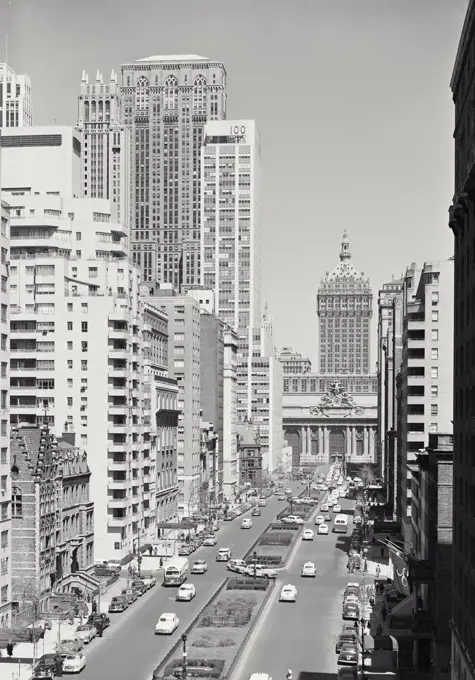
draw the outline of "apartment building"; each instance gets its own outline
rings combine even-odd
[[[451,680],[475,680],[475,524],[475,430],[474,426],[475,356],[474,332],[475,328],[474,292],[475,276],[475,183],[475,128],[473,124],[473,103],[475,95],[475,64],[474,60],[475,38],[475,0],[469,0],[450,85],[455,106],[455,124],[454,129],[455,151],[454,196],[449,212],[449,226],[454,233],[455,285],[454,336],[455,353],[454,370],[454,518],[452,641]]]
[[[186,295],[177,295],[175,290],[167,283],[160,288],[148,284],[142,287],[143,299],[153,306],[165,312],[168,317],[169,344],[168,349],[168,366],[169,376],[177,381],[178,394],[177,471],[179,488],[178,497],[178,513],[180,517],[192,515],[198,511],[200,495],[200,323],[200,305],[193,297]]]
[[[8,550],[11,543],[11,502],[9,420],[9,409],[10,395],[9,375],[10,371],[9,364],[9,338],[10,334],[9,321],[10,317],[9,308],[9,280],[10,276],[9,259],[9,206],[5,201],[0,201],[0,274],[1,278],[0,295],[0,494],[0,531],[1,535],[0,558],[0,628],[10,626],[11,594],[11,561],[8,554]],[[1,147],[0,149],[0,185],[1,183]]]
[[[388,433],[393,426],[394,405],[395,401],[394,394],[394,369],[392,353],[392,342],[394,331],[394,298],[402,296],[403,280],[393,278],[392,282],[384,283],[378,294],[377,346],[378,356],[377,360],[378,382],[378,439],[377,443],[378,463],[381,479],[388,484]]]
[[[427,262],[419,269],[414,263],[405,271],[403,289],[403,327],[401,363],[397,380],[397,402],[398,492],[398,511],[402,521],[403,536],[410,546],[414,540],[411,524],[411,475],[408,464],[413,462],[417,453],[427,447],[429,434],[451,431],[453,414],[452,402],[453,386],[453,368],[452,364],[453,342],[453,258],[437,262]]]
[[[24,74],[17,74],[11,66],[4,62],[0,64],[0,128],[12,128],[30,126],[32,125],[32,102],[31,81],[28,75]]]
[[[247,424],[238,425],[237,436],[238,434],[238,448],[240,460],[239,468],[240,472],[240,490],[246,489],[246,485],[254,487],[262,485],[264,469],[259,433]]]
[[[295,351],[290,347],[283,347],[278,357],[282,365],[283,374],[284,376],[291,375],[302,375],[311,372],[312,367],[310,358],[301,356],[303,355]]]
[[[223,498],[230,498],[234,497],[239,486],[239,459],[237,443],[237,371],[238,335],[231,327],[226,325],[224,331],[224,366],[223,389],[223,444],[222,448],[223,462]]]
[[[168,376],[168,317],[166,313],[149,304],[140,290],[143,309],[144,369],[144,414],[150,411],[151,419],[150,441],[151,445],[150,459],[151,467],[148,473],[149,480],[144,500],[156,505],[156,516],[157,528],[160,533],[160,525],[177,519],[177,499],[178,489],[177,466],[178,388],[176,380]]]

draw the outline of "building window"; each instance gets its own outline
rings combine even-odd
[[[69,321],[67,323],[67,329],[68,331],[72,331],[73,329],[73,322]]]
[[[431,397],[438,397],[438,386],[436,385],[432,385],[431,388]]]
[[[431,359],[434,360],[438,360],[438,349],[436,348],[432,348],[431,351]]]
[[[438,404],[431,404],[431,415],[433,416],[437,416],[438,414]]]
[[[439,292],[435,291],[433,291],[432,294],[432,305],[437,305],[439,301]]]
[[[431,367],[431,378],[434,379],[438,379],[438,367]]]
[[[81,360],[81,370],[86,371],[88,369],[87,360]]]
[[[21,489],[16,486],[12,488],[12,518],[22,518],[22,496]]]
[[[0,593],[1,603],[5,603],[8,602],[8,586],[2,586]]]
[[[0,574],[2,575],[6,575],[8,572],[8,557],[5,557],[1,559],[0,564]]]
[[[431,332],[431,337],[432,341],[438,341],[439,337],[439,333],[438,329],[433,329]]]
[[[82,321],[81,324],[81,331],[83,332],[87,332],[88,330],[88,322],[86,321]]]
[[[0,543],[0,548],[3,549],[8,548],[8,542],[9,544],[8,535],[8,531],[3,531],[1,532]]]
[[[7,447],[3,447],[1,448],[0,459],[0,463],[3,464],[7,464],[8,460],[8,451]]]
[[[438,322],[439,320],[439,312],[437,310],[433,310],[435,311],[432,311],[432,321],[434,322]]]

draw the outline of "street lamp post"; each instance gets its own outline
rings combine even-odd
[[[365,639],[364,641],[365,636],[364,631],[365,621],[363,617],[362,617],[360,621],[360,625],[361,647],[361,680],[364,680],[365,676],[364,671],[364,664],[365,644]]]
[[[183,648],[182,649],[182,680],[186,680],[187,674],[187,649],[186,644],[187,640],[187,636],[188,635],[184,634],[181,636]]]
[[[257,553],[255,550],[253,553],[253,575],[254,581],[256,578],[256,569],[257,557]]]

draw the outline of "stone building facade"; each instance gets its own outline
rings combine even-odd
[[[34,426],[19,428],[13,427],[11,431],[12,525],[11,557],[12,563],[12,608],[14,612],[20,612],[31,603],[44,600],[53,593],[67,590],[73,585],[85,591],[97,588],[97,580],[89,573],[94,563],[94,507],[89,498],[90,473],[85,452],[75,447],[73,442],[59,439],[52,435],[48,426]]]

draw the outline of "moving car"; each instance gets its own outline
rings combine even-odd
[[[91,640],[95,638],[97,634],[97,630],[95,626],[91,624],[83,624],[76,627],[76,635],[79,639],[83,641],[84,644],[90,644]]]
[[[155,634],[172,634],[177,628],[179,624],[179,618],[173,613],[164,613],[159,618],[155,627]]]
[[[314,539],[314,531],[311,529],[306,529],[303,531],[302,540],[310,540],[310,541]]]
[[[289,584],[283,586],[281,591],[280,598],[280,602],[296,602],[298,592],[296,586]]]
[[[323,515],[317,515],[315,518],[314,524],[318,526],[324,523],[325,519]]]
[[[215,536],[207,535],[209,536],[206,536],[203,542],[203,546],[209,547],[210,546],[215,546],[217,542],[217,540]]]
[[[362,519],[361,515],[355,515],[353,519],[354,524],[358,524],[357,525],[362,523]]]
[[[325,524],[320,524],[318,528],[318,534],[321,535],[328,535],[329,531],[329,529],[327,525]]]
[[[324,523],[332,522],[333,518],[331,514],[330,513],[326,513],[324,517]]]
[[[327,503],[321,505],[321,511],[324,513],[329,511],[329,507]]]
[[[258,506],[261,507],[266,507],[266,499],[262,498],[261,497],[258,501]]]
[[[333,507],[333,512],[336,513],[341,513],[341,509],[342,511],[341,505],[337,504],[336,503]]]
[[[276,497],[278,501],[285,501],[286,499],[286,498],[285,494],[281,493],[278,493]]]
[[[336,643],[335,648],[335,653],[339,654],[344,643],[356,643],[357,639],[357,631],[354,624],[345,624],[342,628]]]
[[[278,573],[277,570],[258,564],[251,564],[245,567],[243,573],[254,578],[254,574],[257,578],[264,578],[273,579],[277,578]]]
[[[221,548],[216,555],[216,561],[221,562],[226,562],[230,560],[231,558],[231,552],[229,548]]]
[[[256,507],[252,510],[251,515],[254,516],[261,516],[261,512],[259,508],[257,507]]]
[[[62,669],[64,673],[78,673],[82,671],[86,665],[86,659],[85,655],[81,652],[75,652],[67,655],[63,660]]]
[[[304,523],[303,519],[301,517],[294,515],[288,515],[282,518],[281,517],[281,522],[288,524],[294,524],[303,525]]]
[[[244,518],[241,522],[241,529],[248,529],[252,528],[252,520],[249,518]]]
[[[182,584],[179,588],[177,592],[176,599],[178,601],[191,601],[195,597],[196,593],[196,589],[193,584],[185,583],[187,584]]]
[[[191,574],[203,574],[207,571],[208,567],[207,562],[204,560],[196,560],[193,564],[191,570]]]
[[[232,559],[228,562],[227,567],[227,569],[233,572],[238,573],[243,573],[246,569],[246,563],[244,560],[240,559]]]
[[[315,577],[316,575],[316,567],[314,563],[312,562],[306,562],[303,566],[301,574],[302,577]]]

